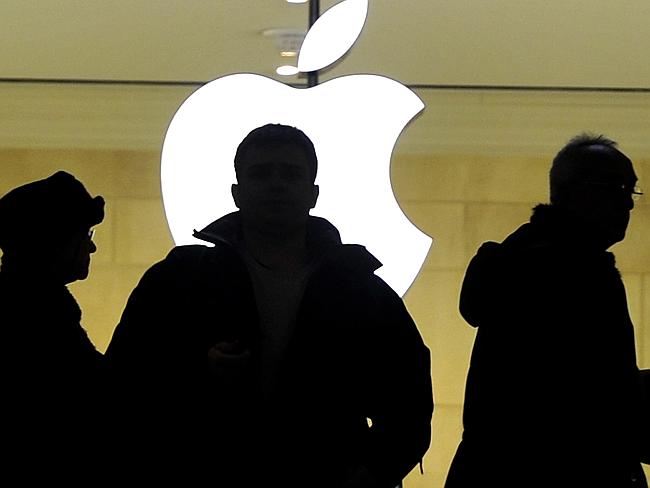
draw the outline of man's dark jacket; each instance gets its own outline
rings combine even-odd
[[[80,471],[91,472],[91,464],[102,461],[103,399],[99,396],[103,393],[102,354],[98,352],[80,323],[82,311],[65,285],[47,282],[37,270],[11,266],[14,263],[4,258],[0,281],[0,385],[2,409],[0,425],[0,440],[3,454],[2,477],[5,487],[15,482],[17,475],[25,484],[58,481],[71,482],[84,476],[78,477]]]
[[[175,247],[166,258],[147,271],[132,294],[105,355],[116,378],[116,434],[135,451],[147,450],[166,460],[164,471],[198,476],[206,471],[218,486],[338,486],[351,469],[362,463],[383,481],[380,486],[393,487],[421,460],[429,445],[433,405],[429,352],[400,297],[374,273],[381,264],[360,245],[342,245],[337,230],[326,220],[310,216],[307,241],[319,260],[306,286],[294,331],[279,374],[279,384],[273,403],[264,405],[260,400],[259,365],[260,333],[250,274],[233,244],[239,237],[239,215],[236,211],[214,222],[197,235],[214,243],[213,247],[193,245]],[[244,378],[232,386],[220,384],[208,373],[207,350],[223,340],[238,340],[253,353]]]
[[[500,243],[488,242],[483,245],[469,264],[461,291],[460,311],[469,324],[477,328],[465,392],[463,437],[449,472],[446,487],[507,486],[562,486],[607,487],[646,486],[640,468],[637,436],[640,431],[638,378],[633,327],[628,312],[625,289],[611,253],[603,250],[590,249],[581,230],[553,206],[538,205],[529,221]],[[639,477],[638,486],[630,480]]]

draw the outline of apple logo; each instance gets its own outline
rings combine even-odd
[[[231,197],[230,186],[235,180],[233,161],[237,145],[253,128],[269,123],[281,123],[298,127],[313,140],[319,160],[319,169],[316,182],[320,187],[320,196],[312,214],[327,218],[339,229],[343,242],[362,244],[384,264],[377,272],[400,296],[404,295],[418,274],[433,240],[412,224],[401,210],[393,194],[390,178],[390,158],[397,140],[404,128],[425,107],[420,98],[404,85],[385,77],[371,74],[358,74],[339,77],[309,88],[295,88],[267,77],[249,73],[237,73],[218,78],[200,87],[183,102],[171,120],[164,140],[161,159],[161,188],[166,216],[173,239],[177,245],[201,242],[192,237],[193,230],[201,228],[221,216],[236,209]],[[298,69],[303,72],[320,70],[342,57],[355,42],[365,22],[369,0],[343,0],[321,15],[305,36],[298,60]]]

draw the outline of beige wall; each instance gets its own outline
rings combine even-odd
[[[406,481],[408,487],[440,488],[460,435],[464,381],[474,334],[457,313],[458,291],[467,262],[481,242],[488,239],[500,240],[528,218],[532,205],[546,200],[550,147],[558,147],[576,132],[581,116],[589,120],[589,107],[606,97],[585,99],[583,95],[545,95],[506,95],[437,93],[425,95],[432,104],[426,116],[408,128],[393,157],[392,172],[394,191],[406,215],[435,240],[420,275],[404,298],[432,351],[432,370],[436,401],[433,443],[424,463],[424,477],[415,471]],[[94,149],[87,139],[74,146],[74,134],[64,134],[68,147],[54,141],[48,145],[24,143],[11,145],[5,133],[4,146],[0,138],[0,195],[17,185],[47,176],[58,169],[68,170],[82,180],[93,194],[103,194],[107,201],[107,219],[97,228],[96,241],[98,246],[89,280],[70,286],[84,311],[83,323],[99,350],[105,350],[128,295],[146,268],[165,255],[173,243],[166,225],[159,184],[159,149],[104,144]],[[626,283],[631,314],[636,327],[639,365],[650,368],[650,200],[646,196],[635,209],[627,240],[613,248]],[[618,102],[606,99],[607,112],[598,114],[598,120],[608,120],[607,134],[620,140],[624,150],[629,147],[643,186],[645,175],[650,182],[650,153],[638,118],[625,127],[626,114],[648,101],[646,95],[636,100],[625,94]],[[565,115],[559,128],[549,107],[560,107]],[[11,121],[24,136],[25,128],[18,119]],[[38,140],[38,133],[32,133],[21,141]],[[528,113],[521,108],[522,97],[528,99]],[[497,114],[506,112],[513,121],[507,122]],[[610,121],[622,120],[621,126],[612,126]],[[171,105],[179,100],[175,92]],[[584,127],[604,127],[588,123]],[[561,137],[548,136],[561,131]]]

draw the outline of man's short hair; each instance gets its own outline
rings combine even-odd
[[[255,149],[286,144],[293,145],[303,150],[310,165],[309,169],[312,182],[315,181],[317,170],[317,157],[313,143],[307,135],[301,130],[295,127],[281,124],[276,124],[270,123],[252,130],[242,141],[239,145],[236,152],[234,160],[236,176],[239,180],[239,169],[251,150]]]
[[[612,161],[619,158],[626,161],[631,161],[617,148],[617,142],[603,135],[598,135],[590,133],[581,133],[570,140],[554,157],[549,176],[551,204],[562,200],[575,183],[586,180],[594,173]]]

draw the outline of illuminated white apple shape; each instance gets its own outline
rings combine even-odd
[[[204,85],[188,97],[178,109],[169,125],[163,145],[161,164],[162,193],[167,220],[175,243],[179,245],[201,242],[192,237],[193,229],[200,229],[224,214],[236,210],[230,191],[231,184],[235,182],[233,160],[237,146],[249,131],[267,123],[280,123],[295,126],[304,131],[314,142],[319,162],[317,181],[321,194],[312,214],[327,218],[339,229],[343,242],[362,244],[384,264],[377,272],[399,295],[404,295],[420,270],[431,245],[431,238],[415,227],[404,215],[393,194],[390,178],[390,158],[397,140],[405,127],[425,106],[419,97],[404,85],[385,77],[374,75],[352,75],[340,77],[310,88],[295,88],[258,74],[237,73],[219,78]],[[357,0],[346,0],[326,13],[347,2],[364,3]],[[327,19],[325,13],[314,26]]]

